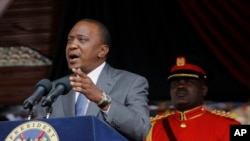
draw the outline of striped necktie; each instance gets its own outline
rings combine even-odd
[[[82,94],[80,92],[76,102],[75,107],[75,115],[77,116],[81,116],[85,115],[86,111],[87,102],[88,102],[87,98]]]

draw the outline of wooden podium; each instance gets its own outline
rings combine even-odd
[[[101,121],[95,117],[91,116],[83,116],[81,117],[55,118],[47,119],[34,119],[30,120],[10,121],[6,121],[0,122],[0,140],[3,141],[25,141],[23,140],[30,141],[129,141],[127,139],[114,129]]]

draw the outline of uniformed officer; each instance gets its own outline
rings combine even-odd
[[[204,98],[207,93],[208,88],[206,83],[207,79],[206,72],[202,68],[195,64],[188,63],[185,57],[176,57],[176,64],[171,68],[170,73],[168,80],[170,84],[170,92],[171,100],[174,106],[174,111],[167,111],[163,114],[151,118],[152,127],[145,140],[148,141],[229,141],[230,135],[230,124],[241,124],[234,119],[233,115],[222,111],[211,111],[207,110],[204,106]]]

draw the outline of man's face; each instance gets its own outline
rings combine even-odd
[[[83,72],[88,73],[94,69],[102,63],[108,51],[107,50],[107,46],[102,44],[99,31],[99,27],[95,24],[83,21],[80,21],[72,28],[68,35],[68,41],[66,49],[66,58],[70,69],[75,68],[80,68]]]
[[[198,106],[201,106],[203,103],[204,96],[206,95],[207,91],[207,87],[204,83],[203,81],[191,78],[179,78],[174,80],[173,80],[170,85],[170,91],[171,99],[173,103],[178,110],[182,111],[194,108]]]

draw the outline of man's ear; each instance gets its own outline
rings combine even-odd
[[[106,57],[109,51],[109,46],[107,45],[101,45],[100,50],[98,54],[98,57],[101,58]]]

